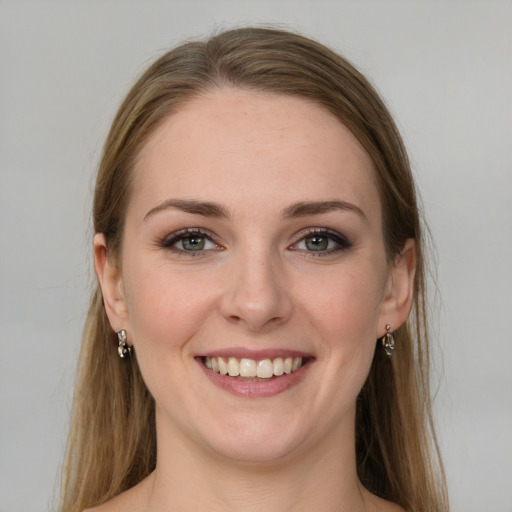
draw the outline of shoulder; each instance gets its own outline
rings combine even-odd
[[[386,500],[375,495],[371,493],[365,489],[364,495],[365,499],[366,507],[369,511],[374,512],[406,512],[404,509],[395,503]]]
[[[98,506],[91,508],[86,509],[82,512],[129,512],[134,511],[139,509],[137,505],[132,502],[127,495],[128,491],[126,491],[102,504]]]
[[[376,506],[375,511],[378,512],[406,512],[403,508],[395,503],[379,498],[378,499],[377,503],[376,501]]]
[[[398,505],[394,503],[388,502],[386,502],[386,504],[388,508],[384,508],[383,507],[382,512],[406,512],[403,508]]]
[[[124,498],[125,492],[119,495],[98,506],[91,508],[86,509],[82,512],[118,512],[122,511],[127,512],[132,508],[126,508],[126,501]]]
[[[150,483],[151,475],[150,475],[135,486],[110,499],[104,503],[98,506],[86,509],[82,512],[137,512],[145,508],[151,487]]]

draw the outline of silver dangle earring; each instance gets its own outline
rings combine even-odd
[[[381,338],[381,342],[385,351],[388,356],[392,355],[395,349],[395,345],[394,334],[388,331],[390,331],[391,325],[387,323],[386,328],[387,333]]]
[[[123,359],[128,357],[129,356],[131,352],[131,348],[127,343],[127,334],[125,330],[124,329],[118,332],[117,331],[118,343],[118,353],[119,357]]]

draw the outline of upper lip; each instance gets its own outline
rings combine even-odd
[[[197,357],[234,357],[240,359],[244,358],[253,360],[274,359],[280,357],[294,357],[313,358],[312,354],[303,351],[287,349],[281,349],[277,348],[273,349],[248,349],[240,347],[234,347],[232,348],[227,348],[208,351],[197,355]]]

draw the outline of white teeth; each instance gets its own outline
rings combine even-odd
[[[273,373],[273,365],[271,360],[269,359],[263,359],[265,360],[260,360],[257,365],[257,377],[262,378],[268,378],[272,377]]]
[[[283,358],[278,357],[280,358],[275,358],[273,362],[273,371],[274,375],[279,376],[283,375],[284,371],[284,363]]]
[[[225,358],[221,357],[205,357],[204,362],[205,366],[215,372],[223,375],[227,374],[232,377],[240,376],[246,378],[252,378],[256,377],[264,379],[268,379],[274,376],[280,376],[284,374],[289,374],[298,370],[303,366],[303,357],[293,357],[278,357],[272,360],[267,358],[258,361],[246,358],[238,359],[234,357]]]
[[[236,376],[240,375],[240,365],[237,359],[232,357],[231,356],[228,360],[227,368],[228,370],[228,374],[233,377]]]
[[[214,359],[218,359],[219,371],[220,374],[225,375],[228,373],[228,368],[227,364],[224,359],[219,357]]]
[[[257,368],[256,361],[250,359],[242,358],[240,362],[240,376],[245,377],[255,377],[257,374]]]

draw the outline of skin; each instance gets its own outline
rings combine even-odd
[[[107,259],[104,235],[97,234],[94,241],[95,265],[113,330],[126,329],[146,383],[156,402],[158,453],[156,470],[143,482],[97,509],[101,511],[125,510],[178,511],[312,511],[345,511],[402,510],[370,494],[360,485],[356,473],[354,427],[356,399],[369,371],[377,339],[385,334],[387,323],[395,330],[406,320],[411,304],[415,262],[414,245],[409,239],[397,260],[389,264],[384,250],[380,201],[370,157],[347,128],[322,108],[301,98],[221,88],[189,102],[157,128],[139,156],[134,176],[134,191],[128,206],[120,262]],[[196,359],[197,355],[232,347],[254,350],[287,349],[308,353],[314,358],[298,384],[274,396],[262,398],[237,397],[211,383]],[[182,241],[169,236],[185,228],[202,230],[206,237],[203,251],[185,251]],[[331,230],[326,251],[311,251],[310,228]],[[175,200],[215,203],[220,211],[196,213],[176,207]],[[315,208],[289,211],[299,203],[347,202],[351,207],[322,210]],[[170,248],[162,245],[162,240],[175,240]]]

